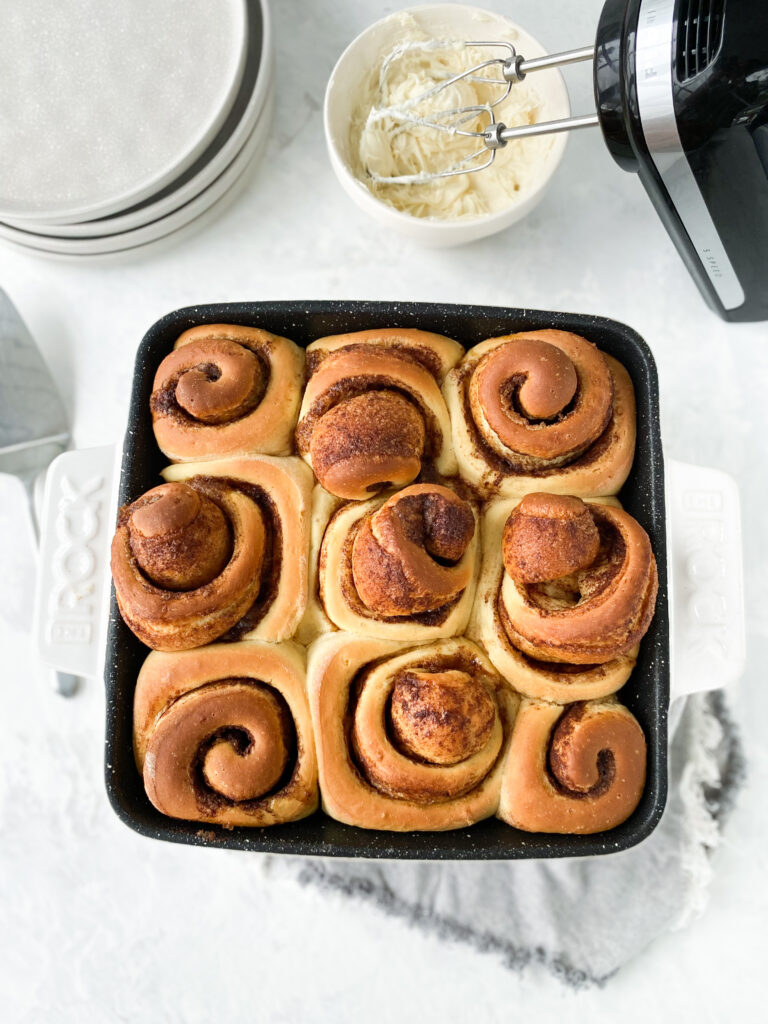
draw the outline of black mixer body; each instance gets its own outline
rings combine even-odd
[[[607,0],[598,27],[595,55],[595,91],[600,124],[610,152],[623,168],[637,173],[688,268],[708,303],[727,321],[768,320],[768,1],[754,0]]]

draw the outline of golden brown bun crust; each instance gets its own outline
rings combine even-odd
[[[475,532],[475,521],[471,506],[446,487],[429,483],[405,488],[386,500],[378,510],[362,521],[353,541],[352,554],[352,573],[356,589],[362,601],[371,611],[384,615],[407,615],[435,610],[455,599],[471,583],[472,567],[460,562]]]
[[[320,632],[335,628],[385,639],[423,641],[456,635],[465,630],[472,604],[479,565],[477,512],[474,506],[440,484],[416,484],[387,498],[381,497],[362,503],[336,503],[319,487],[312,496],[316,514],[311,559],[317,577],[310,596],[310,614],[300,633],[309,642]]]
[[[166,484],[155,488],[121,511],[112,544],[111,565],[119,609],[126,623],[143,642],[156,650],[184,650],[211,642],[235,625],[255,601],[260,587],[266,529],[260,508],[248,496],[229,486],[210,487],[204,479],[193,479],[187,484]],[[202,583],[195,565],[205,541],[199,531],[212,504],[224,520],[221,538],[232,553],[219,572],[210,572],[215,566],[205,564]]]
[[[152,652],[144,663],[138,678],[134,701],[134,753],[149,799],[160,812],[172,817],[228,825],[263,826],[300,819],[313,812],[318,804],[316,755],[304,685],[304,653],[294,644],[243,643],[211,645],[198,650],[172,654]]]
[[[445,374],[459,359],[464,349],[449,338],[415,330],[383,329],[319,339],[307,348],[309,380],[303,398],[296,434],[297,449],[312,467],[321,486],[340,497],[362,501],[385,488],[408,485],[418,474],[424,464],[432,465],[444,476],[457,471],[451,444],[450,419],[439,387]]]
[[[535,490],[590,496],[616,494],[630,472],[636,436],[634,391],[626,369],[581,336],[558,330],[543,330],[492,338],[473,347],[458,366],[447,375],[443,389],[451,415],[455,450],[461,475],[483,495],[520,496]]]
[[[375,390],[357,395],[330,408],[316,423],[312,432],[309,448],[314,474],[328,490],[340,497],[351,499],[367,497],[386,486],[399,486],[409,484],[420,472],[425,446],[425,432],[424,421],[418,410],[405,398],[393,391]]]
[[[637,806],[645,782],[646,742],[637,720],[611,696],[628,679],[654,612],[658,579],[648,536],[613,500],[631,468],[635,442],[635,395],[626,369],[583,337],[553,329],[490,338],[466,352],[456,341],[425,331],[385,328],[320,338],[304,351],[286,339],[254,328],[212,324],[186,331],[157,370],[150,407],[158,444],[175,463],[163,472],[166,482],[121,511],[112,547],[118,607],[135,635],[156,649],[140,674],[135,705],[135,754],[150,801],[165,815],[226,825],[263,825],[302,818],[318,805],[316,742],[325,808],[331,816],[359,827],[403,831],[461,828],[492,815],[527,831],[589,833],[620,825]],[[300,648],[278,641],[294,636],[310,644],[308,682]]]
[[[156,373],[150,402],[156,439],[159,447],[170,460],[178,462],[256,453],[290,455],[304,376],[305,352],[289,340],[259,329],[233,325],[215,324],[195,327],[180,335],[173,350],[161,363]]]
[[[542,331],[509,336],[507,341],[482,356],[469,379],[469,400],[476,426],[488,445],[524,470],[545,469],[572,461],[603,434],[611,415],[613,382],[603,354],[583,338],[566,332]]]
[[[570,496],[543,494],[539,492],[527,495],[507,520],[502,539],[502,556],[507,573],[518,583],[539,583],[572,574],[591,565],[599,554],[600,536],[593,517],[588,508],[580,499]]]
[[[657,568],[647,533],[632,516],[620,509],[594,503],[569,506],[566,515],[562,496],[541,494],[526,497],[511,514],[504,531],[509,543],[504,551],[506,570],[501,596],[503,623],[511,643],[530,657],[545,661],[562,661],[574,664],[601,664],[628,653],[644,637],[653,616],[658,585]],[[571,562],[571,572],[537,583],[521,582],[532,562],[538,573],[549,561],[557,572]],[[531,552],[530,541],[538,538],[546,550],[556,540],[564,546],[553,554],[548,550],[536,558]],[[593,538],[586,528],[586,518],[591,518],[600,540],[596,552],[591,542]]]
[[[415,359],[423,365],[435,379],[441,382],[445,376],[459,361],[464,353],[464,348],[456,341],[443,335],[417,329],[384,327],[322,337],[311,343],[306,349],[308,369],[308,375],[312,375],[320,364],[336,352],[360,346],[369,350],[373,347],[386,351],[399,351],[407,353],[409,359]]]
[[[260,511],[266,527],[265,557],[260,576],[257,580],[257,595],[225,639],[258,639],[276,641],[293,637],[306,608],[308,585],[308,567],[311,509],[312,474],[299,458],[278,458],[267,456],[248,456],[243,458],[168,466],[162,473],[168,481],[204,482],[207,488],[231,487],[242,492]]]
[[[168,590],[192,590],[209,583],[222,572],[232,553],[232,545],[227,519],[218,505],[207,496],[184,484],[163,484],[146,493],[140,501],[134,502],[126,516],[131,550],[141,570],[153,583]],[[255,543],[263,547],[263,535],[255,539]]]
[[[482,750],[491,738],[496,715],[493,698],[481,679],[463,670],[446,669],[441,671],[407,670],[398,675],[392,691],[390,712],[394,736],[402,748],[415,757],[428,763],[448,765],[455,764]]]
[[[493,814],[498,806],[499,784],[507,742],[518,700],[477,647],[464,639],[446,640],[416,648],[404,643],[335,634],[321,638],[309,648],[308,693],[317,743],[323,808],[335,819],[361,827],[396,831],[449,829],[465,826]],[[390,734],[387,709],[393,697],[398,723],[394,740]],[[454,722],[455,728],[446,727],[443,718]]]
[[[629,711],[613,699],[572,704],[567,709],[539,701],[523,700],[515,722],[501,790],[499,816],[510,825],[530,832],[591,834],[613,828],[625,821],[638,805],[644,787],[646,771],[646,741],[641,727]]]
[[[578,664],[530,657],[514,644],[508,629],[509,618],[504,597],[512,595],[513,603],[519,599],[518,586],[525,592],[526,584],[516,584],[506,575],[503,557],[504,538],[509,539],[508,524],[519,504],[517,499],[500,499],[488,504],[484,512],[482,528],[483,546],[482,568],[467,635],[481,642],[498,671],[520,692],[526,695],[560,703],[598,698],[614,693],[627,681],[634,667],[638,652],[637,646],[603,663]],[[526,571],[536,575],[544,562],[563,559],[563,554],[552,547],[552,535],[544,531],[547,542],[544,553],[522,542],[533,540],[538,532],[534,529],[514,539],[514,549],[518,557],[526,559]],[[561,529],[568,541],[567,523],[555,521],[556,531]],[[600,504],[618,507],[617,499],[605,498]]]

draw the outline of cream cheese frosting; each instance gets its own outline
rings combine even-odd
[[[391,16],[397,27],[390,45],[381,53],[361,87],[361,99],[352,118],[351,148],[355,174],[373,195],[397,209],[416,217],[440,219],[470,219],[505,210],[520,200],[539,181],[553,145],[552,136],[514,140],[497,152],[494,163],[481,171],[441,178],[430,178],[434,173],[447,170],[478,153],[477,164],[484,163],[488,155],[481,139],[469,138],[423,124],[445,110],[488,105],[504,93],[499,66],[491,67],[476,77],[462,79],[415,103],[415,99],[455,75],[495,56],[506,56],[505,49],[467,46],[463,39],[431,39],[411,14],[402,13]],[[540,97],[527,79],[513,85],[508,97],[494,108],[496,119],[510,126],[530,124],[542,119]],[[482,130],[490,120],[487,114],[473,115],[459,127],[471,130]],[[407,183],[386,181],[400,176],[425,178]],[[505,38],[514,44],[515,33],[511,27]],[[496,83],[478,80],[479,76],[499,79]]]

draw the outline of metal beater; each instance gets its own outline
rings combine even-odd
[[[476,109],[447,111],[421,118],[424,125],[481,140],[482,146],[443,171],[436,171],[431,177],[449,177],[488,168],[497,150],[513,139],[599,125],[607,150],[622,169],[637,174],[706,301],[727,321],[768,320],[768,124],[768,23],[765,0],[605,0],[596,30],[595,46],[526,61],[509,43],[473,44],[479,46],[506,46],[507,56],[479,63],[451,80],[483,75],[486,68],[500,67],[498,82],[500,97]],[[596,114],[510,128],[496,120],[494,110],[521,78],[530,72],[592,59]],[[451,84],[442,80],[431,89],[388,115],[403,131],[414,122],[415,108]],[[388,179],[403,184],[431,180],[425,175]]]
[[[593,60],[595,53],[594,45],[528,60],[518,53],[512,43],[499,41],[475,41],[460,43],[432,40],[404,44],[395,48],[383,62],[379,78],[379,95],[387,96],[387,80],[394,63],[409,51],[461,48],[503,47],[509,52],[506,56],[490,58],[452,76],[402,103],[374,108],[369,115],[368,123],[389,118],[397,125],[396,132],[412,125],[483,141],[482,147],[443,170],[393,176],[381,175],[368,170],[370,177],[378,183],[395,184],[421,184],[443,178],[484,170],[493,163],[498,150],[514,139],[556,133],[595,126],[600,123],[597,113],[531,124],[511,127],[496,119],[495,109],[507,99],[514,85],[533,72]],[[417,113],[419,107],[463,79],[502,87],[502,92],[492,102],[437,111],[426,117]],[[461,127],[478,118],[487,118],[487,124],[481,130]],[[499,68],[500,77],[486,77],[489,68]]]

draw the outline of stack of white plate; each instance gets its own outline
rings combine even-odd
[[[267,0],[123,0],[26,0],[3,6],[0,15],[0,66],[3,70],[3,101],[0,105],[0,237],[27,248],[68,255],[104,254],[147,244],[185,226],[226,195],[267,141],[273,104],[273,72]]]

